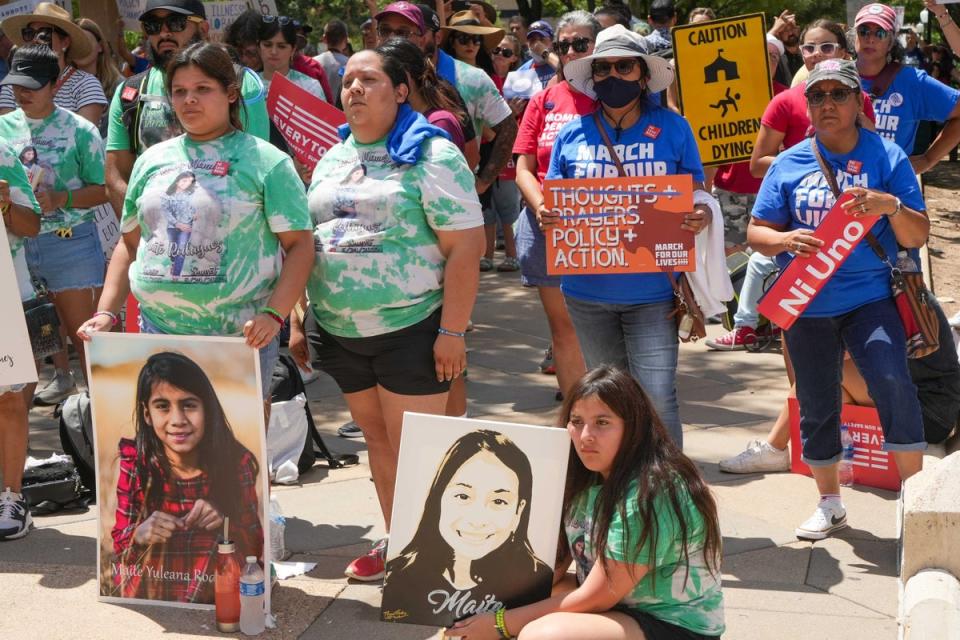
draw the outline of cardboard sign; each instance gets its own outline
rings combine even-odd
[[[901,484],[900,476],[893,455],[882,449],[884,438],[877,410],[872,407],[844,404],[841,410],[841,424],[846,425],[854,443],[853,478],[856,484],[894,491],[899,491]],[[789,398],[789,406],[791,433],[791,472],[811,476],[810,468],[802,460],[802,449],[800,433],[800,414],[798,401],[794,398]]]
[[[3,339],[0,343],[0,387],[36,382],[38,379],[15,270],[5,228],[0,234],[0,326],[3,326]]]
[[[772,96],[768,63],[764,14],[759,13],[677,27],[672,32],[681,112],[691,124],[704,166],[732,163],[749,160],[760,125],[761,116]]]
[[[323,100],[303,89],[279,74],[275,74],[270,84],[270,88],[267,98],[267,107],[271,120],[283,136],[299,162],[312,169],[326,151],[340,141],[337,128],[346,122],[346,117],[342,112]]]
[[[381,612],[383,621],[439,626],[445,626],[476,613],[493,612],[507,602],[518,607],[550,596],[562,507],[562,492],[571,440],[563,429],[409,413],[404,416]]]
[[[266,610],[270,611],[270,544],[267,535],[268,467],[258,354],[240,338],[104,333],[95,333],[87,349],[97,482],[98,538],[98,593],[101,600],[125,603],[146,603],[188,608],[213,609],[217,543],[224,532],[225,519],[229,517],[229,537],[234,543],[241,568],[244,555],[258,556],[267,575]],[[150,521],[158,511],[176,520],[178,526],[166,536],[158,536]],[[162,460],[176,462],[186,475],[177,477]],[[142,390],[137,386],[142,374],[145,383]],[[147,487],[164,487],[158,494]]]
[[[611,274],[655,272],[695,271],[695,234],[680,228],[684,215],[693,210],[693,184],[691,175],[585,179],[569,180],[546,180],[543,186],[545,205],[561,215],[560,223],[545,230],[547,241],[547,272],[552,275]]]
[[[849,194],[843,194],[812,235],[824,241],[824,245],[810,258],[794,259],[760,300],[758,311],[784,330],[789,329],[848,257],[860,241],[879,219],[879,215],[856,218],[848,215],[840,206],[854,197]]]

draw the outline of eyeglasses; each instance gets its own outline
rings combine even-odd
[[[492,55],[497,55],[501,56],[505,58],[512,58],[515,52],[512,48],[507,48],[495,47],[491,52]]]
[[[380,39],[386,40],[392,37],[400,38],[406,40],[407,40],[420,34],[415,31],[410,29],[403,28],[395,30],[383,25],[378,25],[377,29],[377,33]]]
[[[823,105],[827,97],[835,104],[844,104],[858,90],[850,88],[837,88],[828,92],[822,91],[810,91],[805,94],[809,105],[814,107],[818,107]]]
[[[184,31],[188,22],[193,22],[200,25],[204,20],[197,16],[187,16],[180,14],[174,14],[172,13],[162,18],[156,17],[151,17],[141,20],[141,25],[143,30],[146,35],[156,35],[160,33],[164,26],[172,33],[178,33]]]
[[[627,58],[618,60],[614,63],[596,60],[591,63],[591,68],[593,76],[601,78],[608,76],[612,70],[616,70],[617,74],[622,76],[630,74],[639,63],[639,59]]]
[[[299,20],[285,16],[261,15],[262,23],[271,24],[275,22],[282,26],[285,26],[291,24],[296,28],[300,28],[301,24]]]
[[[462,46],[466,46],[472,44],[477,45],[481,45],[483,41],[482,37],[478,35],[469,34],[465,33],[458,33],[455,37],[455,41]]]
[[[832,56],[840,49],[840,45],[838,43],[828,42],[818,44],[810,43],[801,45],[800,50],[804,56],[811,56],[817,53],[826,56]]]
[[[593,41],[587,38],[576,38],[570,41],[566,40],[559,40],[552,45],[555,52],[561,55],[566,55],[571,48],[577,53],[584,53],[588,51],[590,45]]]
[[[881,40],[886,38],[890,32],[883,28],[879,28],[872,30],[867,26],[861,26],[857,28],[857,35],[861,38],[866,38],[872,35]]]
[[[35,29],[30,27],[25,27],[21,29],[21,36],[24,42],[28,43],[39,37],[43,41],[50,42],[52,39],[52,34],[55,33],[62,38],[67,37],[67,33],[61,29],[56,27],[43,27]]]

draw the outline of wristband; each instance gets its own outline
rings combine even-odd
[[[495,627],[501,639],[508,640],[512,639],[513,637],[509,632],[506,626],[505,617],[506,608],[500,608],[495,613]]]
[[[438,334],[443,335],[460,338],[465,338],[465,332],[458,332],[449,330],[441,326],[438,329]]]
[[[261,313],[263,313],[269,316],[277,322],[278,324],[283,325],[284,323],[284,318],[276,309],[266,306],[261,309]]]
[[[894,211],[892,213],[888,214],[888,218],[891,217],[895,216],[901,212],[902,208],[902,203],[901,201],[897,196],[896,201],[896,207]]]
[[[106,316],[110,318],[113,326],[118,325],[119,319],[117,315],[109,311],[105,310],[101,310],[94,313],[92,317],[93,318],[100,316]]]
[[[73,201],[72,198],[72,193],[69,189],[66,192],[66,200],[64,206],[64,208],[72,208]]]

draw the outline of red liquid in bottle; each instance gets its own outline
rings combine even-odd
[[[218,552],[215,582],[215,612],[218,631],[224,632],[239,632],[240,606],[239,582],[241,569],[235,554],[235,545],[231,542],[218,544]]]

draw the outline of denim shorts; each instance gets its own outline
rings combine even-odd
[[[523,286],[560,288],[561,283],[560,276],[548,275],[546,269],[546,256],[545,237],[538,225],[535,214],[528,207],[524,207],[520,215],[516,230],[516,240],[517,254],[521,268],[521,282]]]
[[[908,370],[905,333],[894,302],[889,298],[866,304],[845,314],[834,317],[800,317],[784,335],[795,371],[797,397],[800,407],[800,424],[803,461],[811,466],[828,466],[840,460],[842,454],[840,428],[841,385],[844,351],[848,352],[866,382],[869,393],[875,402],[885,439],[883,451],[921,451],[926,448],[921,407],[916,388]]]
[[[489,206],[483,209],[484,225],[491,225],[499,222],[505,226],[512,225],[519,219],[521,204],[520,192],[514,180],[497,179],[490,187],[491,195]]]
[[[261,385],[262,397],[268,400],[271,396],[270,390],[274,368],[279,359],[279,336],[276,336],[269,344],[259,350],[259,354],[261,378]],[[146,334],[166,334],[141,314],[139,315],[139,324],[140,332]]]
[[[103,286],[104,282],[106,264],[100,242],[96,222],[88,221],[73,227],[71,235],[63,238],[52,232],[43,233],[33,238],[25,238],[26,256],[28,267],[34,280],[42,284],[52,293],[76,289],[98,288]]]

